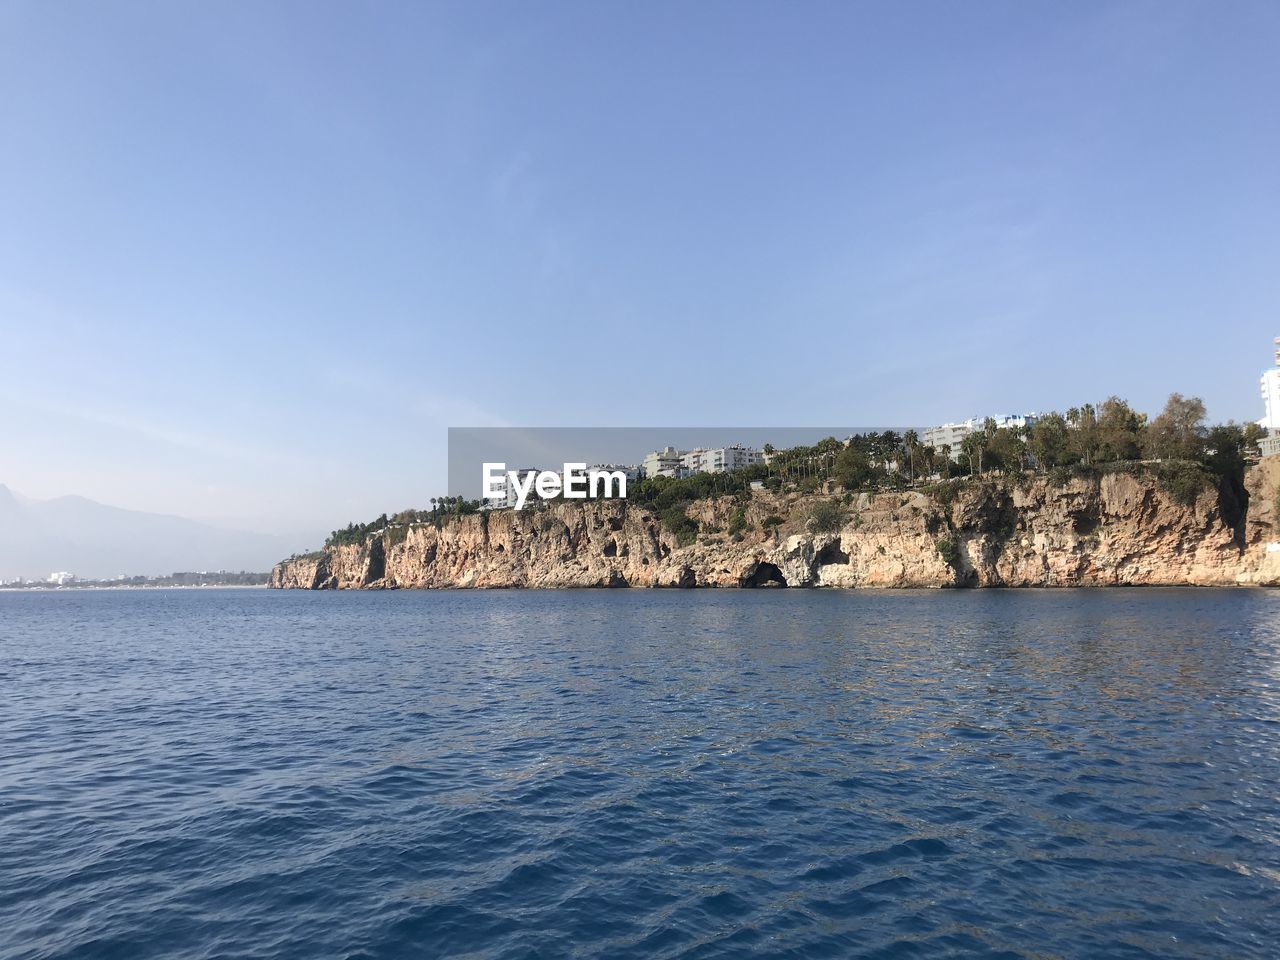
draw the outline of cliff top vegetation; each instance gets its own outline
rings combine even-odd
[[[915,430],[858,434],[843,440],[829,437],[813,445],[777,450],[765,445],[769,463],[727,473],[701,473],[682,478],[650,477],[630,484],[626,503],[652,509],[682,541],[696,537],[696,524],[681,522],[689,505],[703,499],[731,496],[747,503],[755,481],[775,492],[828,493],[920,489],[945,505],[954,495],[958,478],[1001,476],[1012,479],[1043,475],[1056,483],[1113,471],[1151,472],[1169,494],[1185,504],[1212,486],[1238,497],[1246,464],[1258,455],[1258,442],[1265,434],[1255,423],[1207,425],[1205,405],[1199,398],[1173,393],[1155,418],[1137,411],[1119,396],[1042,416],[1025,428],[1002,428],[989,418],[982,429],[966,436],[959,451],[926,447]],[[427,523],[439,526],[482,510],[482,502],[458,497],[431,498],[428,509],[410,509],[333,531],[324,546],[362,543],[371,535],[387,529]],[[835,521],[825,514],[814,522],[829,528]]]

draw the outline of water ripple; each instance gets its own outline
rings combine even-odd
[[[660,592],[285,594],[251,591],[0,594],[0,958],[22,958],[581,958],[716,957],[1272,958],[1280,930],[1280,594],[1249,591],[1117,591],[944,593]]]

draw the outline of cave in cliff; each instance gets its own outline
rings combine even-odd
[[[765,562],[759,562],[745,575],[742,581],[742,586],[748,588],[775,587],[786,587],[787,583],[779,567],[773,563]]]
[[[815,562],[817,566],[836,565],[847,565],[851,558],[841,547],[840,540],[834,540],[823,547],[815,556]]]

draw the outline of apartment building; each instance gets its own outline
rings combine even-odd
[[[682,464],[688,473],[708,472],[713,473],[729,472],[764,463],[763,455],[759,450],[738,444],[720,448],[697,448],[681,456]]]
[[[670,446],[660,451],[651,452],[644,457],[641,467],[642,475],[647,478],[653,478],[658,476],[677,477],[682,476],[683,465],[682,461],[683,453]]]
[[[1266,415],[1257,423],[1268,431],[1268,436],[1260,442],[1261,453],[1265,456],[1280,454],[1280,337],[1274,340],[1276,349],[1275,354],[1276,366],[1264,372],[1260,379],[1261,391]]]
[[[949,423],[927,429],[921,435],[922,444],[936,449],[948,448],[951,461],[959,462],[962,455],[961,448],[965,437],[972,433],[981,432],[988,417],[976,417],[961,422]],[[1022,415],[1008,414],[988,418],[995,421],[997,428],[1019,429],[1034,424],[1039,417],[1036,413]]]

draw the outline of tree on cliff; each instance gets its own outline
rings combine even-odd
[[[1216,475],[1242,482],[1245,468],[1245,431],[1235,422],[1215,426],[1208,430],[1204,445],[1205,450],[1204,457],[1206,465]]]
[[[969,460],[970,473],[979,474],[984,471],[984,457],[987,440],[985,433],[974,432],[967,435],[963,438],[961,445],[962,454]]]
[[[1039,419],[1031,428],[1029,442],[1030,450],[1040,470],[1048,470],[1067,463],[1071,455],[1071,440],[1067,420],[1059,413],[1050,413]]]
[[[1025,466],[1027,452],[1020,431],[1006,428],[996,429],[989,437],[984,436],[985,440],[981,456],[987,467],[999,468],[1011,473],[1021,471]]]
[[[847,491],[857,490],[870,485],[875,478],[875,472],[868,456],[856,446],[852,444],[842,450],[835,460],[834,469],[834,477]]]
[[[903,435],[903,447],[908,461],[909,469],[909,478],[913,483],[915,478],[915,468],[916,458],[919,454],[921,450],[920,438],[917,432],[914,429],[906,431]]]
[[[1067,419],[1072,428],[1071,435],[1071,448],[1074,455],[1086,466],[1092,464],[1095,460],[1100,442],[1097,427],[1097,415],[1093,404],[1086,404],[1079,408],[1072,408],[1068,411]]]
[[[1104,402],[1099,409],[1094,427],[1097,450],[1097,460],[1102,461],[1135,460],[1140,456],[1142,433],[1147,417],[1133,410],[1125,400],[1113,395]]]
[[[1204,452],[1207,433],[1205,426],[1206,409],[1202,400],[1196,397],[1184,398],[1180,393],[1172,393],[1161,414],[1146,427],[1143,446],[1147,456],[1156,459],[1198,459]]]
[[[1266,435],[1266,430],[1255,422],[1249,422],[1242,428],[1242,443],[1244,452],[1250,456],[1260,456],[1260,442]]]

